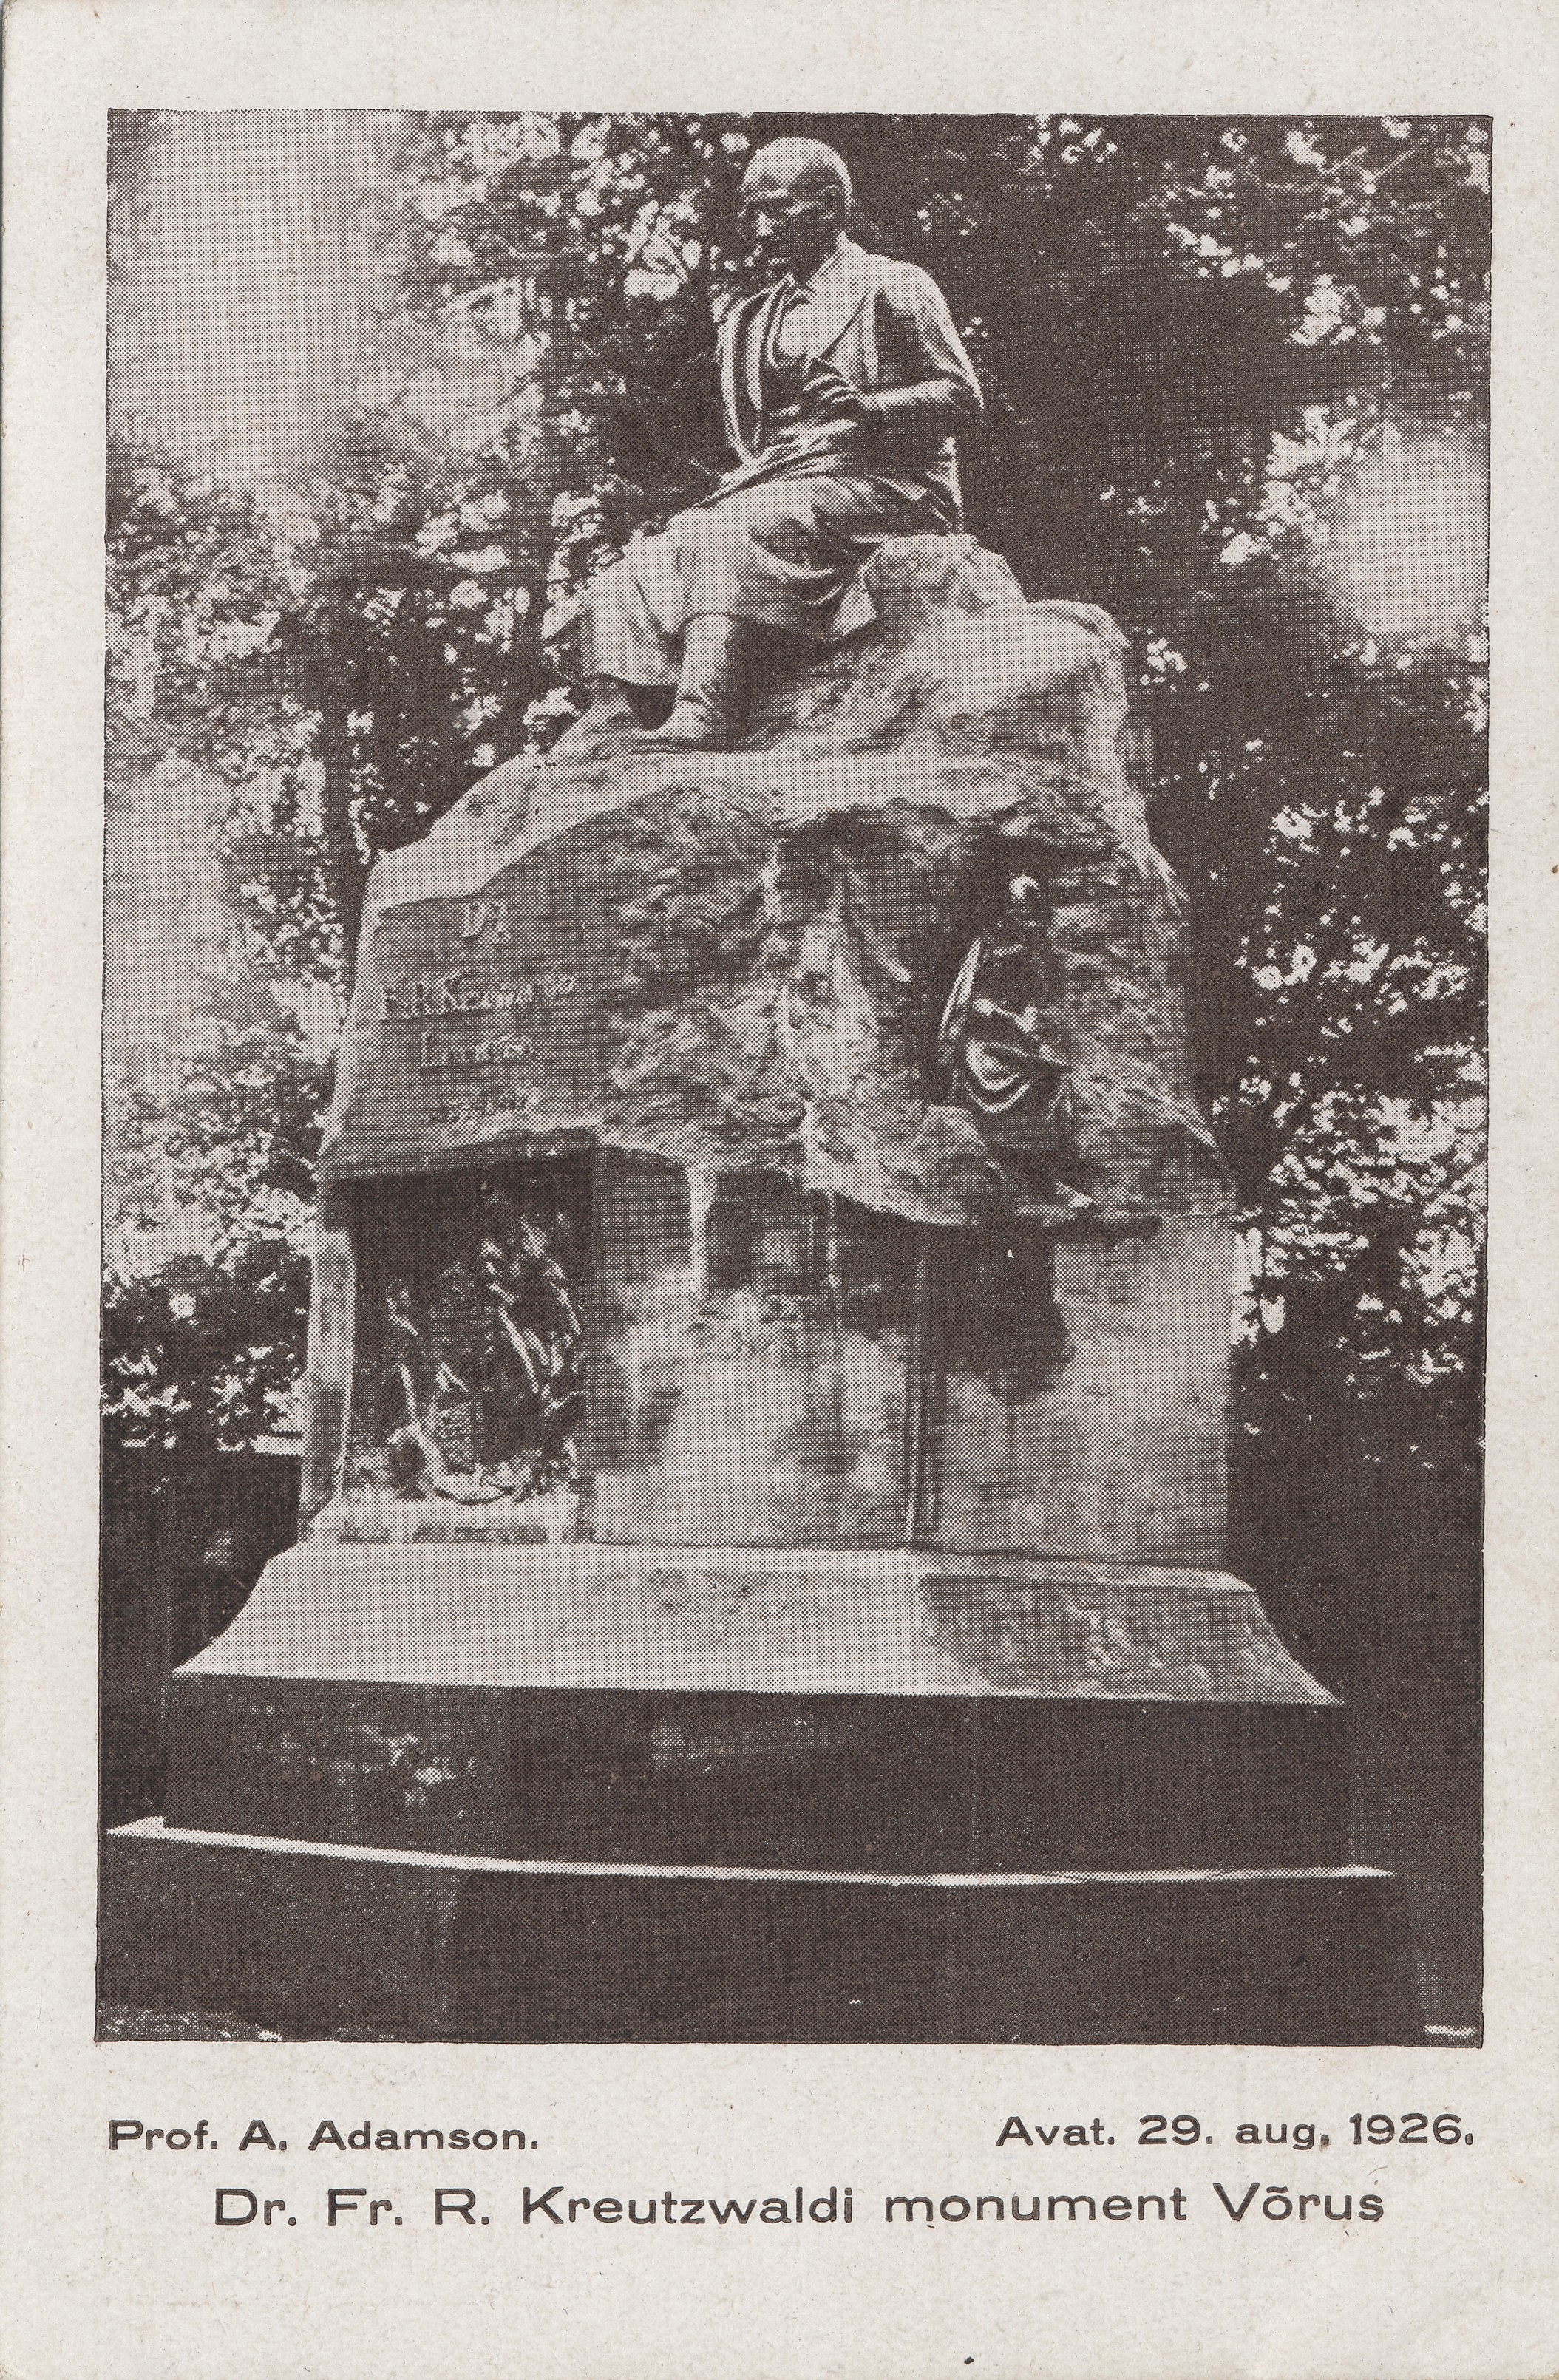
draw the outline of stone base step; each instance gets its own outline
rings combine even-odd
[[[526,1860],[371,1849],[169,1827],[152,1818],[110,1832],[103,1848],[100,1989],[103,2000],[168,2011],[223,2007],[296,2037],[517,2042],[798,2042],[1391,2044],[1422,2039],[1406,1978],[1406,1928],[1397,1878],[1361,1866],[927,1875]]]
[[[1284,1650],[1249,1586],[1222,1572],[907,1553],[615,1548],[582,1543],[547,1548],[299,1546],[272,1564],[235,1624],[174,1678],[166,1706],[169,1754],[164,1815],[179,1828],[508,1859],[906,1874],[1332,1866],[1349,1857],[1349,1715]]]

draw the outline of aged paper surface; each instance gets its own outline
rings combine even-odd
[[[6,18],[2,2371],[226,2374],[1267,2374],[1537,2380],[1558,2367],[1552,1564],[1553,38],[1529,8],[14,5]],[[1488,1501],[1478,1597],[1481,698],[1490,697]],[[798,306],[727,312],[724,445],[711,302],[737,293],[731,227],[744,187]],[[369,925],[326,1133],[297,1548],[308,1213],[359,909]],[[1239,1227],[1240,1356],[1198,1328]],[[748,625],[792,630],[810,602],[811,662],[761,675]],[[676,688],[710,732],[648,751],[653,688]],[[735,446],[745,544],[696,527]],[[1482,446],[1480,304],[1493,195],[1492,439]],[[587,713],[592,671],[648,694],[645,716]],[[778,137],[836,146],[855,213]],[[1489,648],[1480,640],[1485,470],[1493,487]],[[971,670],[935,617],[985,613]],[[939,444],[957,436],[971,559]]]

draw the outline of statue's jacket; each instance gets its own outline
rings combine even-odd
[[[833,476],[877,480],[907,496],[930,492],[945,498],[945,528],[957,525],[960,504],[953,430],[978,417],[983,406],[979,383],[940,288],[924,270],[846,242],[835,262],[810,293],[811,322],[806,361],[827,363],[868,399],[872,418],[863,431],[854,425],[810,425],[776,442],[768,431],[764,359],[773,316],[793,294],[788,280],[733,306],[719,326],[719,360],[727,432],[740,465],[704,502],[715,504],[740,487],[778,479]]]
[[[953,429],[980,412],[980,388],[939,288],[922,270],[846,243],[801,289],[789,278],[733,306],[720,324],[719,355],[727,433],[739,465],[701,501],[676,514],[660,534],[634,536],[621,560],[593,581],[585,609],[583,671],[645,686],[676,684],[682,636],[690,618],[711,613],[737,615],[825,645],[853,636],[874,617],[862,573],[874,552],[890,536],[941,534],[958,527],[960,502]],[[869,416],[864,422],[809,419],[801,387],[810,365],[825,363],[861,394]],[[798,298],[806,306],[804,353],[781,358],[773,336],[781,315]]]

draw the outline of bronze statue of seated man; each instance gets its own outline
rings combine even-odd
[[[593,706],[580,729],[636,725],[634,690],[676,687],[671,714],[650,740],[662,745],[727,749],[742,729],[744,676],[754,637],[772,631],[829,646],[873,617],[859,571],[887,538],[952,532],[961,524],[954,429],[981,411],[980,389],[939,288],[920,268],[866,251],[845,236],[852,187],[844,161],[818,141],[785,138],[756,153],[744,178],[741,228],[760,263],[776,276],[730,310],[720,325],[719,354],[726,431],[740,463],[703,502],[675,516],[660,535],[638,537],[588,590],[581,635]]]

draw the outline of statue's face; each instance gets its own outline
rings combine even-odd
[[[756,261],[766,269],[778,269],[804,280],[834,248],[844,215],[844,195],[837,186],[806,168],[786,172],[783,166],[766,166],[761,157],[754,162],[744,183],[740,217],[742,233]]]

